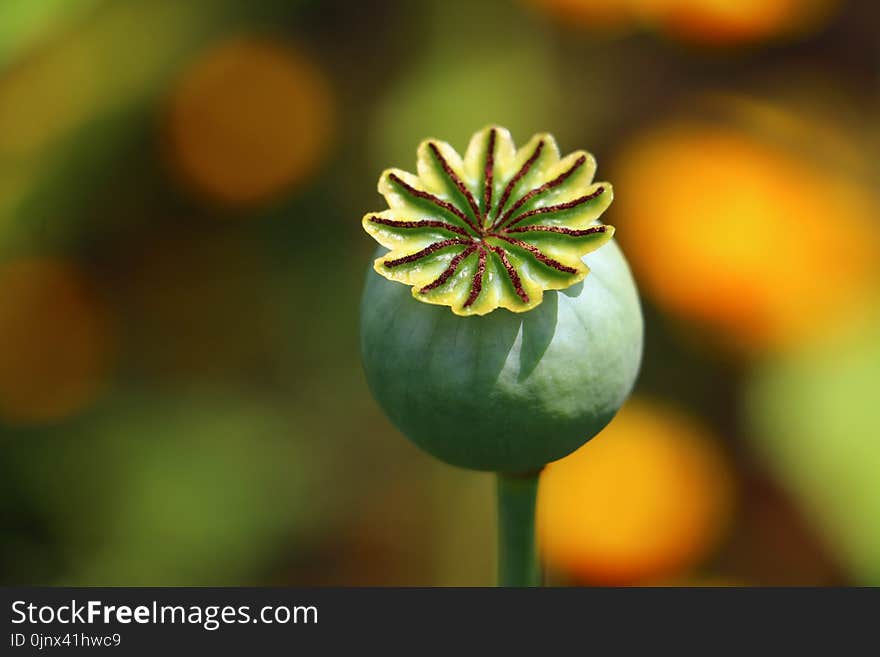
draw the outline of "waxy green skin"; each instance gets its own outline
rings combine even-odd
[[[636,288],[626,261],[614,240],[582,258],[591,271],[582,282],[561,291],[545,291],[542,304],[522,314],[500,309],[483,316],[458,317],[447,308],[417,301],[407,286],[383,278],[370,268],[368,272],[361,305],[361,350],[367,381],[376,399],[399,430],[423,449],[447,463],[472,469],[517,473],[533,471],[574,451],[601,430],[611,420],[632,389],[640,364],[643,339],[643,322]],[[376,258],[387,251],[379,248]]]

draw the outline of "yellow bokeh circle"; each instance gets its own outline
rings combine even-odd
[[[305,55],[289,45],[259,37],[239,37],[223,43],[201,55],[183,74],[171,95],[167,117],[167,133],[173,167],[185,183],[213,202],[225,205],[252,205],[267,201],[307,180],[323,160],[327,152],[333,124],[333,105],[328,84],[323,74]]]
[[[538,503],[538,535],[545,564],[586,583],[624,585],[670,578],[685,574],[717,545],[730,520],[733,497],[732,470],[714,439],[688,417],[656,404],[631,399],[611,424],[599,435],[570,456],[547,466],[540,480]]]
[[[33,425],[58,421],[84,408],[94,401],[106,384],[111,354],[111,334],[106,312],[83,273],[74,265],[60,260],[30,258],[10,261],[0,267],[0,362],[0,422],[16,425]]]

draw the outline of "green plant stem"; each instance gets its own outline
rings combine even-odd
[[[535,527],[535,515],[537,494],[540,471],[522,474],[513,474],[497,473],[498,522],[498,585],[506,587],[528,587],[541,585],[541,576],[536,544]]]

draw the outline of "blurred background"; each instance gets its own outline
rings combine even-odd
[[[416,144],[431,135],[463,149],[470,134],[490,122],[508,126],[520,145],[537,131],[552,131],[564,152],[586,147],[599,159],[599,179],[613,182],[617,199],[603,219],[614,226],[641,288],[646,320],[645,364],[633,398],[609,427],[580,451],[545,470],[539,501],[539,530],[550,584],[880,585],[880,278],[878,274],[879,4],[870,0],[432,0],[356,2],[341,0],[3,0],[0,17],[0,583],[39,585],[491,585],[494,581],[493,477],[446,467],[417,450],[392,428],[369,396],[359,364],[357,326],[360,290],[374,245],[359,226],[362,213],[385,206],[375,187],[383,167],[414,168]]]

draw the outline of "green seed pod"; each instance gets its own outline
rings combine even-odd
[[[447,144],[430,139],[419,147],[418,176],[391,169],[381,175],[379,186],[391,209],[364,215],[363,228],[382,245],[366,281],[361,308],[361,350],[369,387],[389,417],[405,435],[434,456],[460,467],[511,473],[532,471],[577,449],[612,420],[633,386],[641,358],[643,327],[637,292],[625,259],[611,239],[614,229],[596,221],[613,199],[608,183],[592,183],[596,161],[583,150],[561,158],[552,135],[540,134],[518,151],[504,128],[489,127],[474,135],[463,159]]]

